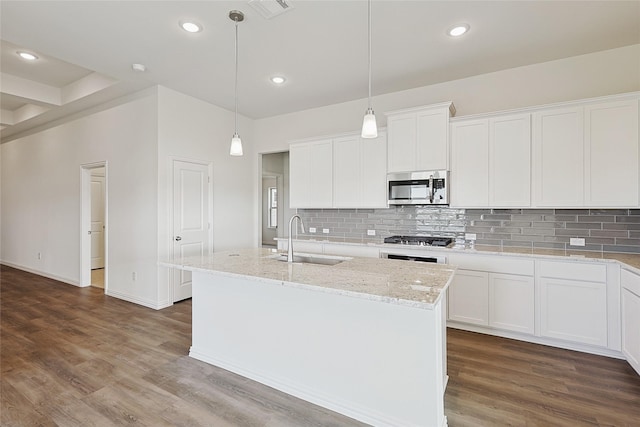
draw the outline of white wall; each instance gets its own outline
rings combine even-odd
[[[135,94],[127,102],[79,119],[1,145],[2,157],[2,262],[77,285],[80,278],[80,174],[82,164],[107,161],[108,209],[108,293],[144,305],[155,307],[157,300],[157,127],[157,98],[155,89]],[[137,274],[137,280],[133,281],[132,272]],[[39,251],[43,259],[36,259]]]
[[[496,72],[374,97],[372,101],[379,127],[387,126],[384,112],[452,100],[457,110],[457,116],[510,109],[640,90],[640,44],[631,46]],[[261,153],[288,150],[288,142],[298,139],[359,130],[368,101],[364,99],[262,119],[255,121],[256,150]]]
[[[213,163],[213,247],[215,251],[256,246],[258,232],[254,220],[255,213],[258,209],[256,190],[253,185],[259,170],[253,165],[257,155],[254,148],[251,120],[239,115],[238,131],[243,143],[244,157],[233,157],[229,155],[230,141],[234,131],[234,113],[164,87],[158,87],[159,104],[158,153],[158,220],[160,226],[158,230],[158,259],[168,259],[173,244],[169,220],[172,177],[171,158],[198,160]],[[168,269],[160,267],[159,301],[167,301],[169,284]]]

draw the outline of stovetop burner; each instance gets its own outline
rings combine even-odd
[[[428,246],[432,246],[445,247],[452,243],[453,239],[448,237],[426,236],[392,236],[384,238],[384,243],[399,244],[409,245]]]

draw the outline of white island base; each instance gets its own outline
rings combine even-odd
[[[444,294],[429,308],[415,307],[313,289],[309,286],[275,281],[263,281],[211,271],[193,271],[193,340],[190,356],[238,374],[323,407],[375,426],[406,426],[439,427],[447,425],[443,403],[446,378],[445,326],[443,319]]]

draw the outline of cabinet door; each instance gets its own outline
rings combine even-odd
[[[416,170],[416,145],[417,129],[416,122],[417,118],[415,113],[408,113],[400,115],[389,116],[387,124],[388,132],[388,172],[403,172]]]
[[[607,300],[606,283],[550,278],[542,277],[540,281],[540,308],[541,336],[555,338],[580,343],[607,347]]]
[[[449,113],[448,108],[441,108],[417,113],[416,170],[448,170],[449,162],[448,143]]]
[[[530,206],[531,202],[530,188],[531,184],[531,139],[530,114],[522,114],[489,119],[489,201],[491,206],[506,207],[525,207]]]
[[[383,131],[379,131],[377,139],[361,139],[361,177],[362,181],[361,200],[358,207],[363,208],[387,208],[387,192],[386,188],[387,166],[387,134]]]
[[[597,104],[585,107],[585,185],[586,205],[593,207],[604,207],[608,206],[623,207],[638,207],[638,170],[639,166],[638,139],[638,100]]]
[[[636,371],[640,374],[640,296],[623,287],[621,296],[622,308],[622,351],[627,360]]]
[[[503,274],[489,273],[489,325],[496,328],[506,330],[519,332],[534,335],[534,329],[535,313],[534,309],[535,305],[534,279],[530,276],[523,276],[507,274]]]
[[[621,307],[622,329],[622,352],[632,367],[640,374],[640,276],[623,269],[621,272]]]
[[[533,113],[533,202],[534,206],[567,207],[575,207],[582,206],[584,199],[583,195],[584,165],[583,107],[556,109]]]
[[[457,270],[448,291],[449,315],[450,320],[485,326],[489,324],[488,301],[488,273],[466,270]]]
[[[333,164],[332,139],[325,139],[306,143],[292,144],[290,148],[290,208],[331,208],[333,203]]]
[[[489,189],[488,185],[489,165],[488,121],[483,119],[452,123],[452,157],[451,180],[451,205],[457,207],[485,207],[489,205]]]
[[[360,207],[363,183],[361,174],[362,166],[361,159],[362,155],[361,138],[357,135],[334,139],[333,144],[334,186],[334,198],[333,196],[334,207],[341,208]]]

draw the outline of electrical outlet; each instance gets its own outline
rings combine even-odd
[[[376,231],[374,230],[367,230],[367,235],[370,236],[374,236],[376,235]]]
[[[323,231],[322,229],[323,234],[329,234],[329,232],[330,232],[328,228],[323,228]]]
[[[476,234],[474,233],[465,233],[465,240],[476,240]]]
[[[310,233],[316,233],[316,231],[317,231],[315,227],[310,227],[309,230]]]
[[[573,246],[580,246],[584,247],[585,245],[585,239],[583,238],[570,238],[570,245]]]
[[[137,276],[136,272],[132,272],[132,280],[135,281],[136,281]]]
[[[38,252],[37,255],[37,259],[39,260],[43,259],[42,258],[41,252]]]

